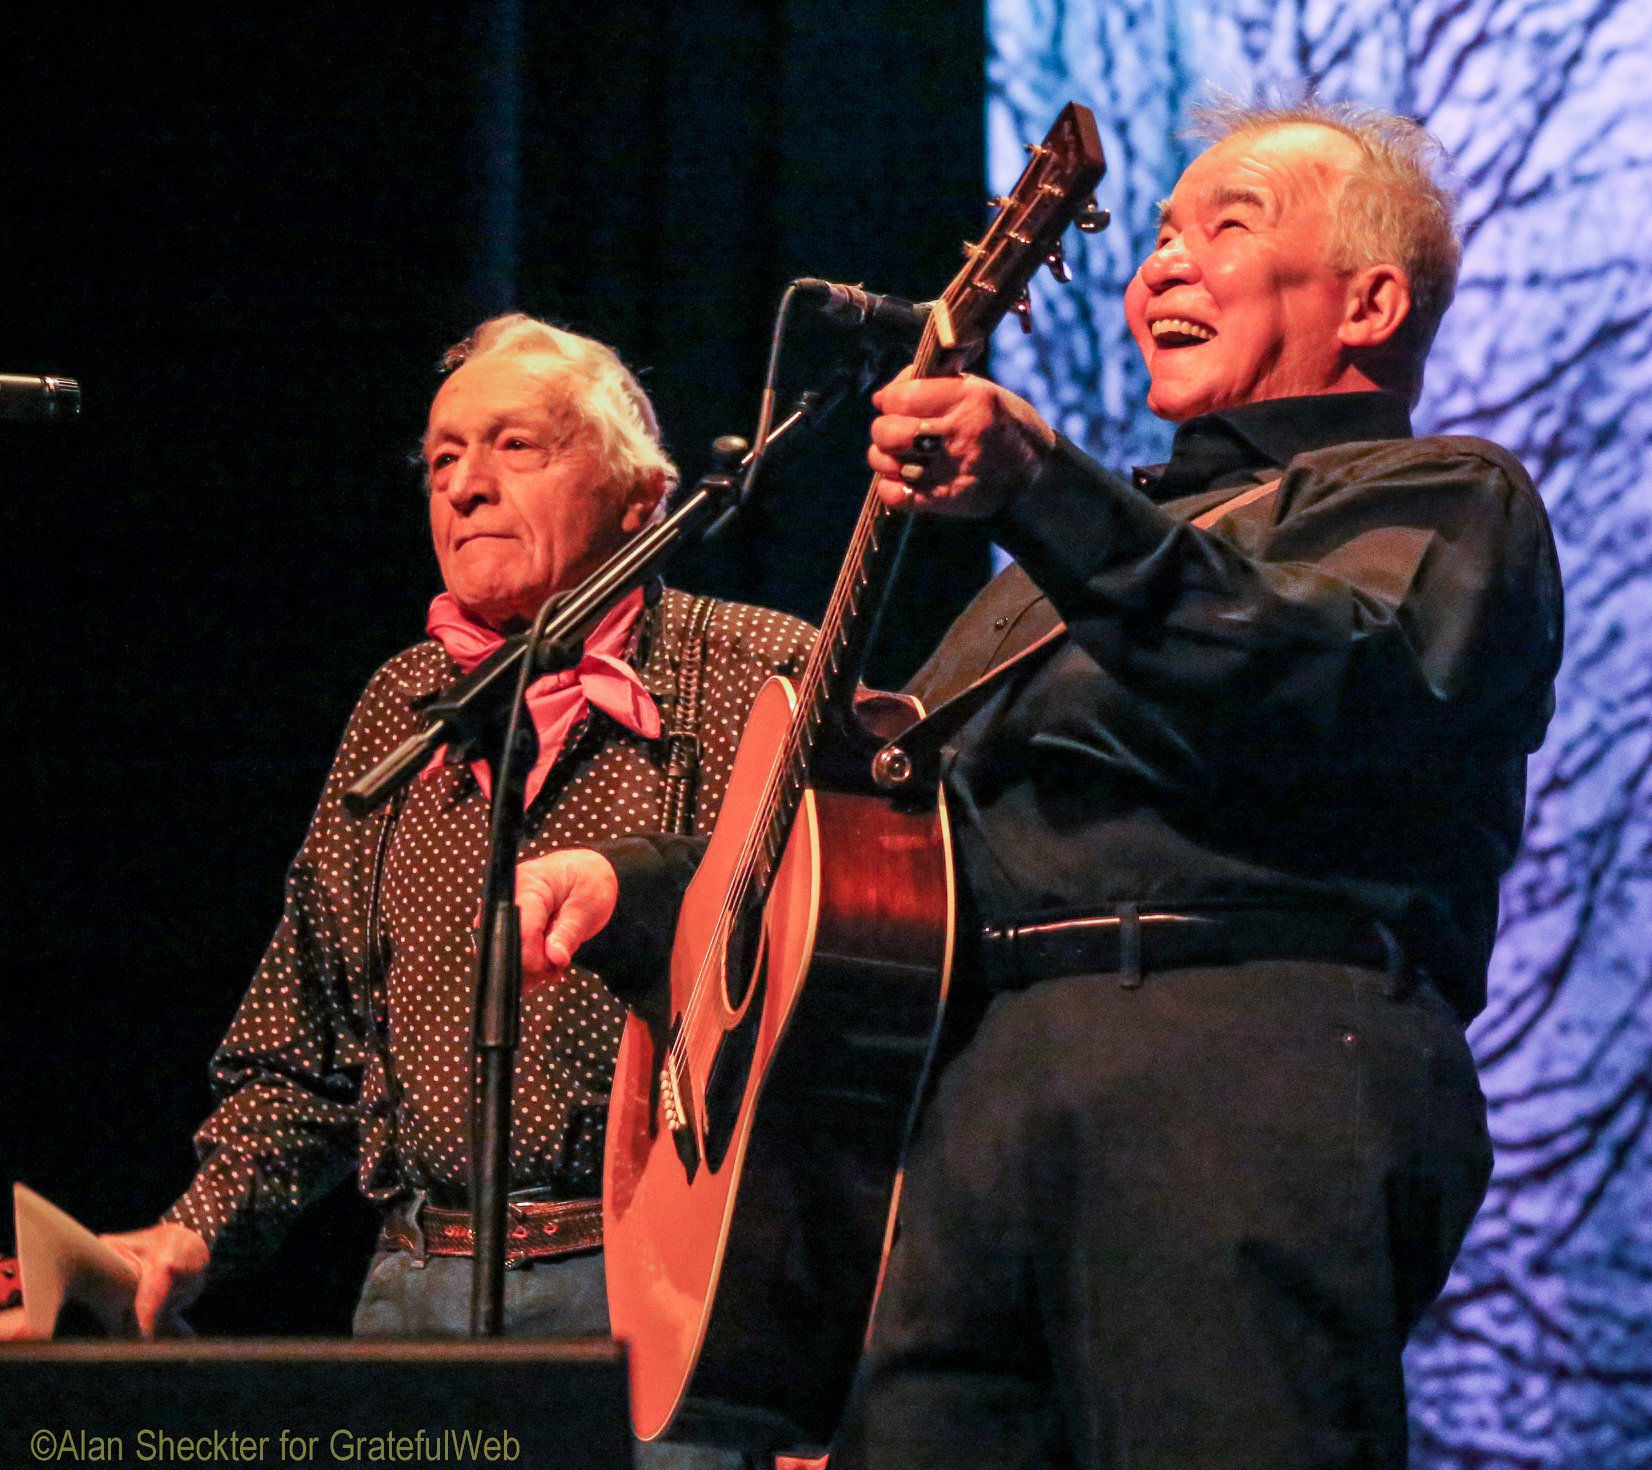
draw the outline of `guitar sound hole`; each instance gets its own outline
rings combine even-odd
[[[707,1078],[705,1096],[705,1152],[707,1166],[714,1172],[720,1169],[738,1123],[755,1052],[757,1036],[763,1008],[763,978],[766,967],[760,966],[747,985],[753,990],[752,1002],[746,1013],[722,1038]]]
[[[728,944],[725,951],[725,986],[729,1008],[739,1010],[751,988],[762,951],[762,903],[749,899],[732,922]]]

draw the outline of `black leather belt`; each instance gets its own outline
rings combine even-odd
[[[600,1248],[603,1238],[602,1203],[600,1199],[507,1202],[506,1265],[513,1268],[531,1260],[547,1259]],[[410,1252],[421,1265],[428,1256],[473,1256],[476,1250],[470,1211],[437,1208],[415,1200],[400,1203],[389,1211],[379,1237],[378,1249]]]
[[[1107,914],[984,925],[980,937],[979,960],[986,983],[994,990],[1019,990],[1044,979],[1083,974],[1118,974],[1124,986],[1137,986],[1150,971],[1230,965],[1259,960],[1312,960],[1386,971],[1397,986],[1407,972],[1403,951],[1387,927],[1369,916],[1345,911],[1284,907],[1252,907],[1179,911],[1142,909],[1126,904]]]

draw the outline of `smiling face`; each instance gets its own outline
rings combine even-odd
[[[1151,378],[1148,406],[1157,415],[1177,422],[1214,410],[1280,397],[1356,390],[1372,385],[1347,356],[1348,319],[1357,309],[1349,275],[1328,264],[1334,206],[1341,184],[1362,159],[1357,144],[1336,130],[1312,124],[1294,124],[1258,135],[1228,138],[1192,162],[1164,206],[1156,250],[1142,264],[1126,291],[1126,316]]]
[[[432,404],[424,447],[432,537],[444,584],[469,614],[498,629],[527,622],[553,592],[574,586],[647,521],[664,483],[657,477],[632,486],[618,484],[603,462],[598,437],[571,397],[579,386],[550,358],[506,354],[478,356],[464,363],[446,380]]]

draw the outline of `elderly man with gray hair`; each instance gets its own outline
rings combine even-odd
[[[1519,844],[1526,754],[1542,740],[1560,649],[1559,569],[1542,504],[1515,458],[1481,439],[1413,436],[1408,414],[1459,266],[1451,200],[1430,174],[1437,146],[1411,122],[1366,110],[1309,106],[1207,113],[1209,142],[1160,207],[1158,240],[1125,291],[1124,311],[1149,373],[1148,407],[1178,425],[1170,461],[1120,480],[1081,455],[1023,402],[982,379],[899,381],[882,393],[869,456],[886,499],[925,512],[987,518],[1019,562],[963,615],[918,681],[932,705],[1059,623],[1066,633],[952,738],[965,872],[983,923],[978,963],[993,1001],[944,1076],[909,1168],[902,1226],[841,1466],[1130,1466],[1135,1470],[1373,1470],[1407,1461],[1401,1347],[1445,1277],[1490,1173],[1484,1105],[1461,1026],[1483,1006],[1500,877]]]
[[[1525,762],[1548,722],[1561,640],[1556,552],[1540,500],[1515,458],[1479,438],[1413,436],[1408,414],[1458,267],[1450,198],[1431,178],[1432,143],[1415,125],[1382,114],[1307,106],[1225,113],[1160,210],[1158,237],[1122,302],[1150,378],[1149,407],[1178,425],[1170,460],[1121,478],[1091,461],[1019,398],[979,376],[900,378],[879,392],[869,459],[887,504],[982,520],[1016,559],[958,619],[912,686],[932,713],[906,747],[917,766],[933,755],[954,812],[956,868],[973,924],[959,935],[951,1036],[908,1157],[897,1233],[833,1470],[1375,1470],[1407,1459],[1402,1345],[1444,1281],[1491,1166],[1483,1101],[1462,1027],[1483,1005],[1500,878],[1520,841]],[[624,946],[636,928],[629,900],[682,857],[665,842],[540,859],[523,871],[528,961],[554,968],[608,920],[604,946]]]
[[[390,660],[370,681],[350,720],[309,832],[288,876],[282,920],[212,1066],[217,1105],[196,1138],[201,1162],[191,1186],[158,1226],[111,1238],[141,1264],[137,1312],[144,1331],[162,1330],[214,1274],[266,1253],[299,1210],[354,1169],[367,1196],[385,1206],[384,1234],[355,1315],[358,1334],[453,1335],[467,1330],[472,1260],[468,1190],[474,940],[488,840],[490,765],[451,754],[432,763],[385,812],[360,821],[344,813],[341,793],[419,727],[421,708],[528,623],[550,594],[576,584],[653,517],[676,476],[645,393],[609,347],[516,313],[489,321],[447,354],[422,445],[431,532],[445,590],[431,603],[427,638]],[[527,695],[541,750],[527,785],[524,854],[659,829],[707,832],[719,808],[746,710],[768,676],[799,669],[812,639],[808,626],[778,613],[656,588],[626,597],[591,634],[578,669],[539,679]],[[550,1337],[607,1330],[601,1255],[600,1177],[607,1099],[624,1011],[592,973],[575,969],[558,985],[531,988],[523,999],[510,1176],[513,1219],[529,1235],[506,1281],[507,1330]],[[731,1462],[715,1451],[649,1446],[651,1466],[710,1466]],[[669,760],[671,740],[698,755],[697,770]]]

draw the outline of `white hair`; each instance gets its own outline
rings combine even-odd
[[[1336,270],[1356,271],[1375,264],[1393,264],[1404,270],[1410,287],[1411,309],[1394,342],[1419,377],[1441,319],[1454,297],[1462,249],[1454,223],[1456,199],[1441,177],[1449,168],[1449,158],[1439,141],[1417,122],[1379,109],[1350,104],[1330,104],[1311,99],[1279,105],[1252,105],[1224,99],[1194,110],[1193,136],[1212,144],[1236,137],[1249,138],[1299,124],[1323,127],[1349,138],[1362,154],[1362,163],[1350,173],[1332,206],[1332,236],[1328,263]]]
[[[441,367],[448,372],[477,357],[510,355],[551,359],[557,365],[545,375],[547,384],[572,379],[582,391],[570,396],[570,403],[596,435],[604,465],[618,482],[631,485],[657,473],[663,476],[667,494],[678,483],[679,472],[664,448],[656,414],[639,382],[612,348],[591,338],[573,333],[516,311],[487,320],[442,355]]]

